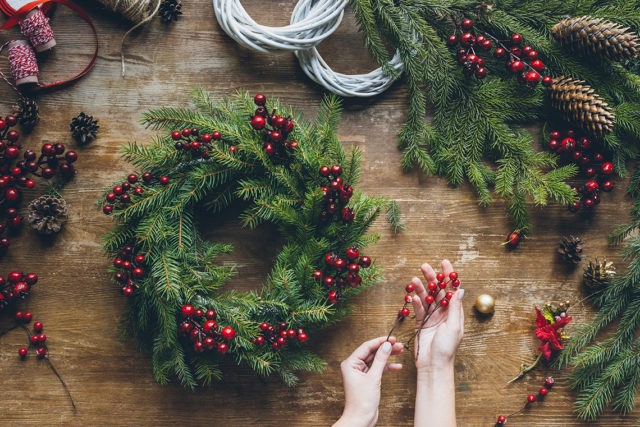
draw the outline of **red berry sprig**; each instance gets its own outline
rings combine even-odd
[[[563,134],[557,130],[552,130],[550,134],[550,138],[547,145],[549,149],[561,155],[565,162],[572,162],[579,166],[582,175],[585,180],[584,184],[579,187],[574,187],[574,191],[579,195],[578,200],[568,207],[570,211],[575,212],[581,208],[590,209],[600,203],[600,191],[609,192],[613,190],[614,184],[610,176],[615,172],[613,163],[605,158],[602,152],[598,151],[590,139],[585,136],[580,136],[573,130],[568,130]]]
[[[47,143],[43,144],[40,157],[32,150],[25,150],[23,160],[18,160],[22,148],[19,144],[20,134],[17,130],[12,129],[17,123],[17,117],[10,115],[0,120],[0,236],[4,235],[6,231],[18,229],[22,223],[22,218],[18,215],[23,189],[34,188],[35,182],[31,176],[37,176],[48,180],[53,178],[57,175],[66,180],[72,178],[76,172],[73,164],[78,158],[77,153],[73,151],[65,152],[64,145]],[[0,256],[8,251],[9,243],[8,238],[0,237]]]
[[[516,229],[510,233],[503,244],[509,249],[514,249],[519,246],[521,242],[526,236],[526,230]]]
[[[329,166],[322,166],[319,171],[320,176],[326,179],[325,184],[321,187],[324,195],[324,204],[323,209],[320,214],[320,218],[322,222],[327,222],[332,219],[334,215],[339,214],[339,218],[345,223],[349,223],[355,218],[355,214],[353,208],[347,206],[352,196],[354,191],[352,186],[344,182],[341,176],[343,171],[342,167],[338,165]]]
[[[365,269],[371,267],[372,261],[368,256],[362,255],[357,247],[354,246],[347,249],[345,253],[345,259],[333,253],[327,253],[324,258],[325,264],[324,271],[318,269],[313,272],[313,278],[320,282],[328,289],[327,300],[332,304],[336,304],[347,286],[353,287],[357,287],[362,283],[362,279],[360,275],[360,268]]]
[[[447,39],[447,43],[450,47],[457,48],[457,59],[462,64],[465,75],[483,79],[488,74],[485,65],[485,60],[480,53],[493,53],[494,58],[505,62],[506,70],[517,76],[519,81],[530,87],[536,86],[539,82],[548,87],[553,83],[553,79],[549,76],[542,77],[541,73],[545,72],[546,66],[538,57],[538,53],[529,45],[522,46],[523,40],[522,36],[516,33],[512,34],[508,41],[502,41],[488,33],[476,33],[473,29],[474,25],[472,19],[463,19],[454,32]]]
[[[155,178],[150,172],[146,172],[139,176],[133,173],[128,175],[127,180],[113,187],[112,191],[105,196],[106,203],[103,207],[103,213],[109,215],[113,213],[114,209],[122,209],[134,201],[136,197],[141,197],[144,193],[144,189],[141,184],[148,186],[158,183],[163,186],[170,184],[170,178],[165,175]],[[139,181],[142,177],[142,182]]]
[[[60,382],[68,396],[74,412],[77,410],[75,402],[66,384],[54,366],[50,359],[47,344],[47,336],[43,333],[44,325],[41,321],[35,321],[32,330],[26,325],[31,322],[33,317],[32,313],[28,311],[24,312],[18,311],[14,314],[15,325],[12,329],[19,327],[24,330],[28,338],[28,345],[18,348],[18,357],[23,361],[28,358],[30,348],[34,348],[37,359],[45,361],[54,374]]]
[[[554,377],[547,377],[544,384],[538,391],[536,394],[529,394],[523,406],[520,410],[506,416],[504,415],[499,415],[496,422],[495,427],[502,427],[506,425],[509,417],[522,413],[537,401],[543,401],[555,383]]]
[[[193,157],[201,157],[205,159],[209,158],[211,146],[212,142],[219,141],[222,139],[221,133],[217,131],[210,133],[205,133],[201,135],[199,129],[195,128],[185,128],[181,131],[176,130],[172,132],[171,137],[175,142],[175,149],[190,152]]]
[[[436,281],[429,282],[426,287],[427,295],[425,298],[425,302],[429,307],[425,316],[420,326],[406,343],[405,346],[409,348],[410,344],[414,341],[421,330],[435,312],[440,309],[446,309],[461,283],[457,272],[453,271],[447,276],[441,272],[436,273]],[[404,304],[398,312],[395,322],[388,335],[389,338],[397,326],[407,318],[410,314],[409,304],[411,304],[414,298],[419,298],[415,295],[412,295],[415,290],[415,286],[413,282],[409,282],[405,287],[406,294],[404,298]]]
[[[0,311],[17,300],[21,300],[28,296],[32,285],[36,284],[38,280],[38,276],[34,273],[23,273],[16,270],[10,272],[7,277],[0,276]]]
[[[296,341],[300,343],[305,343],[308,339],[308,334],[303,329],[299,328],[297,330],[288,326],[286,322],[282,322],[277,326],[273,326],[266,322],[262,322],[259,326],[259,335],[253,340],[254,344],[258,346],[269,345],[274,350],[278,350],[283,349],[287,345],[289,341]]]
[[[116,270],[114,278],[121,288],[122,294],[128,297],[133,295],[136,288],[138,287],[137,282],[146,276],[145,263],[145,256],[137,252],[134,246],[125,245],[114,260],[113,265]]]
[[[262,94],[258,94],[254,96],[254,102],[257,107],[253,116],[250,117],[250,123],[253,129],[258,131],[262,131],[263,147],[264,152],[269,156],[278,155],[285,155],[297,149],[298,143],[296,140],[290,139],[291,134],[295,127],[291,117],[287,117],[277,114],[275,108],[269,115],[267,105],[267,98]]]
[[[220,328],[216,321],[217,313],[212,309],[200,308],[196,309],[191,305],[187,304],[182,306],[181,311],[181,315],[182,321],[179,326],[179,333],[183,336],[187,337],[193,344],[194,351],[201,352],[216,350],[220,354],[226,354],[229,349],[228,344],[236,335],[236,331],[232,327],[228,326]]]

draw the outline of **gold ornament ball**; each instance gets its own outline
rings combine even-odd
[[[487,315],[494,313],[495,309],[495,301],[494,297],[488,294],[482,294],[477,297],[475,304],[475,308],[480,314]]]

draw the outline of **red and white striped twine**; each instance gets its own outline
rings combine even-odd
[[[49,23],[49,18],[44,14],[40,8],[35,8],[22,20],[19,23],[22,34],[26,37],[37,52],[41,52],[45,50],[50,49],[56,45],[53,31]]]
[[[20,40],[16,40],[9,43],[8,58],[10,68],[10,72],[17,85],[29,83],[37,83],[37,79],[39,72],[35,51],[33,49],[26,41]]]

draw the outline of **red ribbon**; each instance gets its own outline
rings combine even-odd
[[[60,87],[66,86],[78,80],[88,73],[93,67],[97,58],[99,46],[97,31],[89,15],[81,8],[68,0],[37,0],[27,4],[22,7],[1,26],[0,30],[6,30],[11,28],[18,24],[28,13],[36,7],[43,5],[55,3],[64,5],[77,13],[92,29],[95,39],[95,49],[92,58],[86,67],[78,74],[64,81],[58,81],[44,85],[39,85],[32,91],[45,91]]]

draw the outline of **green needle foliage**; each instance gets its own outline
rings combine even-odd
[[[625,25],[636,31],[640,26],[640,2],[627,0],[522,2],[503,0],[492,2],[461,0],[350,0],[371,55],[383,65],[388,63],[387,45],[398,50],[404,63],[408,88],[408,116],[399,136],[399,146],[403,151],[402,168],[407,170],[417,167],[426,173],[446,176],[452,184],[468,181],[476,189],[481,204],[487,205],[495,198],[505,200],[514,228],[525,230],[529,227],[528,204],[543,206],[552,201],[567,205],[575,200],[575,195],[565,182],[577,172],[573,166],[556,167],[556,155],[536,153],[531,135],[521,127],[549,122],[556,123],[558,114],[546,102],[543,88],[530,89],[505,70],[503,63],[487,58],[488,77],[482,81],[464,75],[462,66],[457,63],[454,50],[446,45],[447,36],[454,32],[455,24],[466,17],[473,19],[477,30],[505,40],[513,33],[522,34],[525,43],[536,50],[552,76],[567,75],[585,80],[609,103],[617,117],[616,131],[600,141],[616,154],[615,163],[619,175],[625,175],[625,160],[637,157],[636,144],[640,137],[640,79],[621,65],[597,58],[584,56],[562,49],[550,35],[550,29],[565,17],[586,15],[605,18]],[[433,118],[431,122],[426,120],[428,107]]]
[[[334,96],[324,100],[314,121],[309,122],[276,101],[268,103],[285,117],[292,116],[296,124],[292,135],[300,145],[287,159],[276,161],[265,153],[261,134],[248,124],[255,108],[251,97],[244,92],[230,99],[214,100],[206,91],[198,90],[194,97],[195,108],[156,108],[144,114],[143,123],[163,132],[147,146],[132,142],[123,148],[123,156],[140,171],[171,178],[167,185],[137,183],[145,192],[113,210],[117,225],[105,238],[104,248],[115,257],[125,245],[133,245],[145,258],[146,276],[139,281],[122,320],[123,333],[136,338],[141,348],[151,353],[154,376],[160,384],[176,379],[187,388],[210,384],[223,376],[219,363],[226,358],[251,368],[260,376],[278,374],[287,385],[296,384],[296,371],[321,371],[325,364],[320,358],[292,339],[285,349],[273,350],[270,345],[254,345],[261,321],[276,325],[285,322],[288,328],[303,328],[313,336],[314,331],[340,320],[348,311],[347,300],[378,282],[381,272],[377,266],[361,270],[362,285],[343,289],[340,301],[335,304],[329,302],[323,284],[312,278],[312,271],[323,268],[325,253],[345,254],[347,248],[355,245],[362,250],[378,238],[365,233],[381,212],[385,211],[395,231],[401,228],[397,204],[355,191],[349,203],[356,213],[353,222],[331,221],[325,224],[318,219],[325,200],[321,188],[324,182],[318,171],[322,165],[342,165],[344,183],[357,184],[361,153],[356,147],[347,153],[337,138],[336,129],[340,119],[340,104]],[[283,245],[261,290],[244,293],[220,289],[235,273],[231,266],[214,262],[217,256],[231,252],[231,245],[202,239],[198,226],[204,212],[210,217],[234,206],[242,211],[239,219],[244,226],[251,228],[266,224],[277,229],[283,238]],[[213,351],[196,353],[189,340],[177,333],[181,321],[180,310],[183,304],[215,309],[220,326],[232,326],[237,333],[225,357]],[[201,134],[219,131],[223,140],[212,144],[207,160],[175,148],[170,131],[184,128],[198,128]],[[229,151],[231,144],[238,148],[236,154]]]

